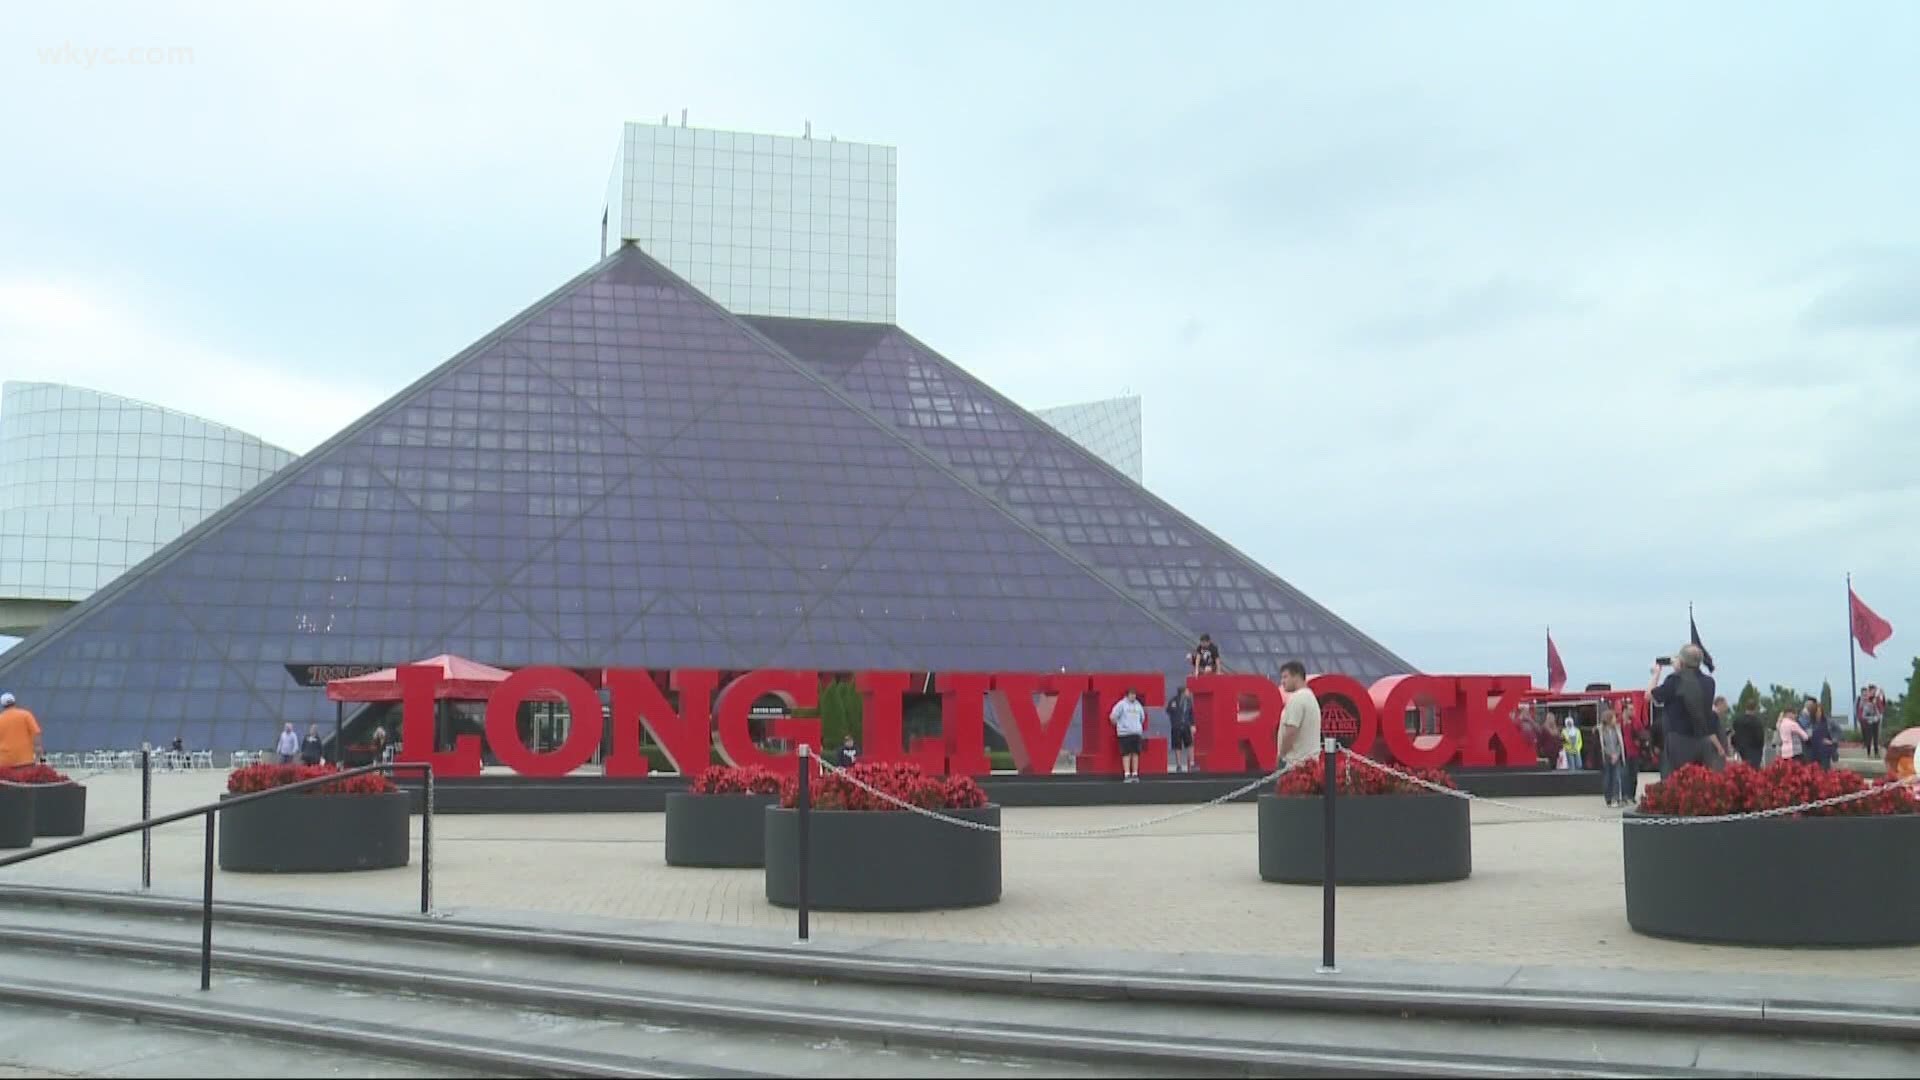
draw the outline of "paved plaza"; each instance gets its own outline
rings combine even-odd
[[[1241,804],[1207,809],[1139,833],[1096,839],[1004,839],[1004,900],[992,907],[963,911],[881,915],[815,914],[815,937],[829,942],[834,934],[894,939],[1176,952],[1266,954],[1310,963],[1320,950],[1320,889],[1266,884],[1257,875],[1255,807]],[[1483,965],[1514,964],[1731,973],[1818,975],[1920,980],[1920,949],[1770,950],[1666,942],[1633,934],[1624,918],[1620,825],[1557,821],[1502,807],[1475,805],[1472,879],[1433,886],[1347,887],[1340,891],[1339,946],[1343,957]],[[794,914],[767,904],[760,870],[678,870],[663,864],[663,814],[440,816],[435,821],[435,896],[442,913],[540,920],[543,913],[773,929],[793,926]],[[407,869],[336,875],[218,875],[219,898],[311,903],[368,913],[417,910],[418,862]],[[138,887],[139,837],[133,836],[4,871],[4,880],[111,889]],[[198,895],[203,837],[197,819],[155,833],[155,891]],[[1003,821],[1017,829],[1075,829],[1157,817],[1173,807],[1009,808]],[[114,772],[90,779],[90,830],[138,820],[139,776]],[[224,787],[223,772],[157,774],[156,814],[210,800]],[[1527,807],[1607,816],[1598,797],[1515,800]]]

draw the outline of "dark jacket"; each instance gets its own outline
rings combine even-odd
[[[1757,715],[1751,712],[1743,712],[1732,723],[1731,743],[1736,753],[1749,764],[1757,766],[1762,760],[1766,739],[1765,729]]]
[[[322,740],[316,735],[308,735],[303,742],[300,757],[303,764],[314,765],[320,764],[322,757]]]
[[[1719,733],[1719,722],[1711,708],[1716,693],[1713,677],[1696,671],[1682,670],[1673,673],[1651,693],[1652,700],[1661,707],[1665,730],[1673,734],[1703,738]]]
[[[1171,731],[1184,733],[1192,729],[1194,721],[1191,697],[1182,695],[1165,708]]]

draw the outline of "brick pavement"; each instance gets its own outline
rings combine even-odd
[[[1620,826],[1542,820],[1499,807],[1474,807],[1474,875],[1466,882],[1415,887],[1348,887],[1340,892],[1340,947],[1344,956],[1476,964],[1511,964],[1920,979],[1920,949],[1779,951],[1665,942],[1633,934],[1624,919]],[[1156,952],[1251,952],[1306,959],[1319,953],[1321,890],[1266,884],[1257,875],[1255,808],[1245,804],[1210,809],[1141,834],[1086,840],[1005,839],[1003,902],[978,910],[890,915],[815,914],[816,934],[1055,946],[1133,947]],[[436,820],[436,900],[441,909],[497,909],[776,928],[792,926],[793,913],[766,904],[760,871],[688,870],[664,866],[662,815],[445,816]],[[408,869],[341,875],[219,875],[217,894],[234,900],[299,897],[361,911],[403,911],[417,902],[418,870]],[[130,837],[0,874],[79,887],[128,888],[138,883],[138,837]],[[197,895],[202,837],[195,821],[159,830],[154,841],[156,890]],[[1170,807],[1008,809],[1005,823],[1028,828],[1074,828],[1156,816]],[[90,779],[90,828],[137,820],[138,777],[120,774]],[[220,790],[220,773],[157,775],[157,812],[208,800]],[[1520,803],[1605,815],[1598,798],[1561,798]]]

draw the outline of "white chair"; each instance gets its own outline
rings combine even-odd
[[[192,751],[191,758],[191,767],[213,769],[213,754],[210,750]]]

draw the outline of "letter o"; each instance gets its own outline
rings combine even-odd
[[[488,745],[501,762],[520,775],[532,777],[562,777],[589,761],[600,741],[603,728],[601,704],[591,685],[574,671],[557,667],[530,667],[515,672],[492,692],[487,706],[485,724]],[[532,753],[520,739],[517,728],[517,710],[524,701],[544,691],[558,692],[569,706],[571,721],[567,738],[561,748],[547,753]]]

